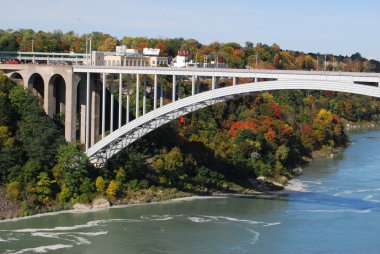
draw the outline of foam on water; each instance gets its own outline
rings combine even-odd
[[[251,229],[247,229],[247,231],[248,231],[254,235],[254,237],[252,239],[250,243],[251,245],[255,245],[259,240],[260,236],[260,233]]]
[[[20,240],[14,237],[8,237],[6,238],[0,238],[0,242],[6,242],[16,241]]]
[[[332,196],[335,196],[348,195],[356,193],[360,193],[371,192],[375,190],[369,189],[359,189],[357,190],[345,190],[341,192],[336,193]]]
[[[213,221],[214,220],[210,219],[199,217],[189,217],[188,219],[193,222],[196,223],[204,223]]]
[[[145,215],[141,216],[142,221],[143,220],[154,221],[166,221],[174,219],[174,217],[178,217],[178,215],[172,216],[174,215],[158,215],[144,216]]]
[[[62,249],[72,248],[73,246],[74,245],[69,245],[57,244],[55,245],[42,246],[33,248],[27,248],[19,250],[8,250],[3,254],[15,254],[32,253],[48,253],[46,252]]]
[[[331,210],[323,209],[312,209],[308,210],[295,210],[291,211],[289,210],[284,212],[302,212],[319,213],[351,213],[366,214],[372,212],[372,210],[368,209],[364,210],[360,210],[346,209],[335,209]]]
[[[380,200],[374,199],[376,197],[373,195],[370,195],[366,196],[363,200],[372,202],[376,203],[380,203]]]
[[[273,223],[268,223],[262,226],[267,227],[276,226],[281,224],[281,222],[277,222]]]
[[[292,180],[288,181],[287,185],[285,186],[285,190],[289,191],[300,192],[306,192],[307,190],[307,185],[303,182],[298,179],[290,179]]]
[[[90,221],[85,224],[81,224],[72,226],[68,226],[62,227],[64,226],[59,227],[49,228],[28,228],[22,229],[12,230],[12,232],[27,233],[39,232],[43,231],[45,232],[64,231],[70,231],[79,229],[95,227],[96,226],[109,222],[109,220],[93,220],[95,221]]]

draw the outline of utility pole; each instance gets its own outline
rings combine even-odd
[[[256,58],[255,69],[257,69],[258,63],[258,55],[256,50]]]
[[[88,54],[88,37],[86,34],[86,52],[84,53]]]
[[[90,55],[90,65],[92,65],[92,37],[90,34],[90,53],[89,51]]]
[[[32,52],[34,52],[34,39],[32,39]],[[33,54],[33,59],[32,63],[35,64],[35,57]]]
[[[324,69],[326,72],[327,64],[327,56],[325,53],[325,60],[324,65]]]
[[[332,56],[333,60],[333,64],[332,68],[333,72],[335,68],[334,69],[335,62],[335,58],[333,54]]]
[[[317,52],[317,71],[319,71],[319,56]]]

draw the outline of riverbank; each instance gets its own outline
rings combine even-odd
[[[8,199],[6,196],[6,190],[2,187],[0,185],[0,220],[12,218],[21,216],[22,209],[21,202],[22,201]]]
[[[174,188],[158,188],[154,187],[130,192],[125,196],[121,198],[111,199],[101,196],[96,197],[96,200],[100,198],[109,202],[111,207],[118,206],[151,203],[164,202],[170,200],[175,200],[181,198],[199,197],[216,196],[220,196],[232,194],[243,195],[263,195],[284,190],[287,191],[301,192],[305,190],[295,179],[303,173],[302,166],[293,170],[291,177],[280,176],[272,178],[259,177],[256,179],[249,179],[249,186],[243,187],[237,185],[232,188],[224,190],[210,190],[206,188],[196,193],[180,191]],[[31,211],[23,211],[22,201],[7,199],[6,194],[5,187],[0,187],[0,220],[8,219],[27,216],[32,216],[36,214],[42,214],[61,211],[69,211],[74,208],[74,203],[56,205],[44,207]],[[345,147],[335,148],[324,147],[320,150],[314,151],[311,158],[305,158],[305,162],[304,166],[312,164],[314,159],[329,158],[333,158],[338,154],[344,151]],[[357,125],[349,130],[359,129],[362,130],[366,128],[373,128],[379,125],[371,123]],[[93,204],[80,204],[78,210],[95,210]]]

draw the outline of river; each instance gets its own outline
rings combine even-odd
[[[292,184],[305,189],[305,192],[289,193],[281,193],[271,196],[233,196],[213,198],[194,198],[154,204],[127,206],[91,212],[64,212],[21,219],[0,222],[0,253],[180,253],[301,253],[380,253],[380,129],[349,133],[353,144],[341,154],[332,159],[315,160],[298,179],[292,180]]]

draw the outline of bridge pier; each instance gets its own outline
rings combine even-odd
[[[77,86],[79,82],[79,79],[77,75],[73,74],[71,74],[71,79],[65,79],[66,85],[65,108],[65,137],[66,141],[71,142],[75,142],[76,140],[76,121],[77,115],[76,117],[77,99]]]
[[[103,73],[102,78],[102,135],[101,133],[102,140],[105,136],[105,127],[106,109],[106,75],[107,74]]]
[[[157,74],[155,74],[154,77],[154,97],[153,106],[153,110],[156,110],[157,108]]]
[[[143,111],[142,115],[145,115],[146,113],[146,90],[147,80],[147,76],[145,75],[144,74],[143,90]]]
[[[199,94],[200,90],[200,78],[201,77],[197,76],[197,86],[196,93]]]
[[[110,132],[111,133],[113,132],[113,128],[114,110],[114,74],[111,74],[111,78],[110,91],[110,96],[111,94],[110,101]]]
[[[118,116],[118,127],[119,129],[122,125],[122,101],[123,87],[122,89],[123,78],[121,73],[119,73],[119,107],[118,111],[119,109]]]
[[[45,79],[43,76],[44,84],[44,109],[47,115],[51,117],[53,117],[55,113],[55,99],[53,96],[54,90],[54,86],[49,84],[49,80],[45,77]]]
[[[161,86],[160,89],[161,87],[160,92],[160,106],[161,108],[164,104],[163,98],[164,94],[164,89],[163,80],[161,80],[160,85]]]
[[[100,82],[99,78],[96,78],[92,83],[90,80],[91,94],[91,101],[90,105],[91,113],[91,122],[89,123],[90,127],[90,145],[92,146],[99,140],[100,122]]]
[[[131,80],[131,76],[129,73],[127,76],[127,90],[126,107],[126,124],[130,122],[130,90]]]
[[[195,95],[195,77],[193,74],[192,79],[192,95]]]
[[[176,92],[176,75],[173,75],[173,79],[172,92],[172,102],[175,102]]]
[[[178,91],[177,100],[180,100],[181,98],[181,90],[182,76],[179,76],[178,81]]]
[[[90,145],[90,72],[87,72],[86,89],[86,112],[85,117],[86,115],[85,130],[85,147],[86,151],[89,149]]]
[[[136,103],[136,111],[135,118],[136,120],[139,116],[139,98],[140,94],[139,96],[140,79],[140,75],[138,74],[136,74],[136,101],[135,99]]]

